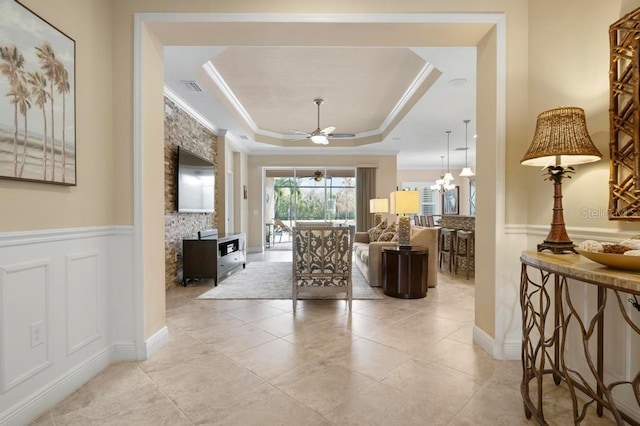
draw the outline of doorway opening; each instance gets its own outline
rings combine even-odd
[[[264,173],[264,203],[263,207],[264,235],[264,249],[291,250],[291,229],[301,223],[324,223],[336,226],[356,226],[356,168],[330,168],[326,167],[314,168],[305,167],[301,168],[265,168]]]

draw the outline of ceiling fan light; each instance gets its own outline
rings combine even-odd
[[[464,167],[460,174],[458,175],[461,177],[471,177],[475,175],[475,173],[468,167]]]
[[[310,137],[311,141],[317,144],[327,145],[329,143],[328,139],[325,135],[319,134],[318,134]]]

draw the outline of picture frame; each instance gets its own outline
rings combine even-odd
[[[0,8],[6,12],[0,24],[0,31],[3,35],[0,45],[0,178],[72,186],[77,185],[76,172],[75,41],[50,23],[16,0],[0,0]]]
[[[442,208],[443,214],[454,215],[459,215],[459,186],[456,185],[454,188],[446,191],[442,194]]]

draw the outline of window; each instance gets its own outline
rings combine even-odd
[[[297,221],[327,221],[351,224],[355,224],[356,210],[356,196],[355,169],[342,170],[332,169],[292,169],[287,170],[269,170],[267,174],[267,182],[265,189],[273,185],[273,217],[292,225]],[[316,174],[321,174],[317,178]]]

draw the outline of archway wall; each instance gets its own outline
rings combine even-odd
[[[486,229],[493,229],[491,236],[496,241],[504,231],[505,217],[526,217],[526,200],[517,174],[505,180],[505,165],[517,160],[526,147],[524,140],[527,105],[525,101],[527,94],[527,4],[497,0],[484,2],[480,8],[476,2],[461,2],[453,9],[445,10],[443,5],[435,1],[422,2],[410,12],[487,12],[504,17],[507,24],[502,26],[501,40],[510,40],[503,46],[502,81],[497,100],[495,92],[487,103],[495,103],[502,111],[502,115],[485,124],[493,136],[486,138],[487,146],[496,145],[486,151],[494,153],[486,158],[486,164],[478,164],[478,170],[495,171],[497,178],[496,185],[487,186],[488,195],[483,195],[483,188],[478,185],[478,199],[488,199],[483,208],[479,204],[478,211],[480,217],[488,221]],[[130,88],[131,76],[128,65],[131,59],[131,36],[126,29],[131,26],[132,18],[143,6],[150,6],[145,11],[167,11],[171,8],[180,7],[180,12],[238,12],[264,10],[265,6],[218,2],[214,5],[200,1],[185,2],[178,5],[169,2],[159,1],[149,5],[145,2],[133,1],[128,2],[116,1],[115,14],[115,59],[120,65],[113,74],[118,83],[116,98],[122,100],[122,105],[117,111],[117,122],[121,124],[116,130],[116,140],[125,147],[133,143],[127,123],[132,126],[130,105],[125,101],[131,97]],[[496,300],[491,300],[491,291],[486,291],[489,297],[478,312],[481,331],[491,340],[497,335],[494,314]],[[495,251],[488,250],[486,261],[487,272],[482,281],[489,289],[500,286],[495,272],[496,260]],[[353,4],[332,7],[323,2],[322,11],[326,13],[363,12]],[[393,12],[393,6],[380,2],[367,2],[366,7],[369,14],[376,12]],[[123,206],[117,213],[118,219],[127,222],[133,221],[133,206]],[[303,13],[316,11],[319,3],[300,5],[301,10],[286,10]],[[271,2],[269,7],[270,11],[278,11],[280,2]],[[500,264],[517,264],[517,257],[506,261],[501,259]],[[148,319],[144,322],[150,321],[155,324],[163,323],[163,318]],[[127,184],[126,172],[119,176],[123,185]],[[156,310],[145,308],[145,312],[152,312]],[[147,338],[150,329],[145,325]],[[170,43],[166,40],[161,40],[165,44]],[[479,99],[479,103],[487,100]]]

